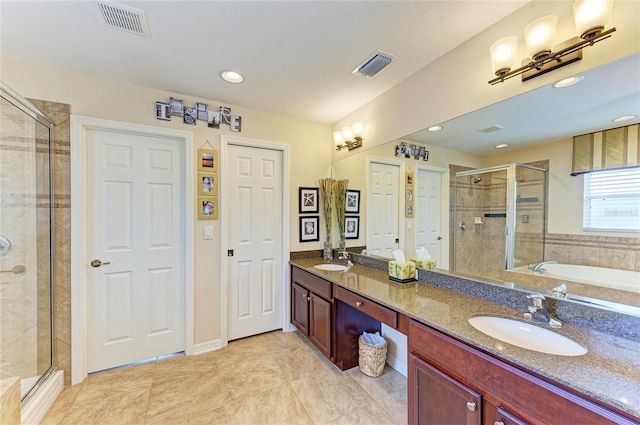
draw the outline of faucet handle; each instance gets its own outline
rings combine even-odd
[[[534,312],[538,309],[542,309],[544,308],[543,304],[546,299],[544,295],[537,293],[534,293],[527,295],[527,299],[533,300],[532,301],[533,305],[529,307],[529,311]]]
[[[539,293],[533,293],[526,296],[529,299],[537,299],[544,300],[546,299],[545,296]]]

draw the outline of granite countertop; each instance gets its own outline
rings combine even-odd
[[[468,323],[468,317],[480,314],[496,315],[519,319],[523,319],[523,312],[500,304],[419,282],[404,284],[397,284],[390,281],[386,272],[356,264],[346,272],[318,270],[312,266],[324,262],[317,258],[292,260],[291,264],[408,316],[420,322],[537,374],[640,418],[640,343],[617,336],[565,323],[562,328],[551,330],[570,338],[588,348],[588,354],[575,357],[551,355],[520,348],[497,340],[477,330]]]

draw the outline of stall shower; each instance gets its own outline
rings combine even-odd
[[[0,113],[0,379],[3,389],[11,383],[19,387],[22,407],[31,401],[50,375],[55,371],[54,317],[53,300],[54,276],[52,178],[52,162],[53,124],[33,106],[2,83]]]
[[[544,169],[517,163],[481,169],[475,169],[457,172],[454,180],[453,213],[453,271],[467,275],[485,278],[502,280],[504,270],[542,260],[544,252],[547,174]]]

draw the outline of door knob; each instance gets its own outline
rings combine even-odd
[[[109,262],[102,262],[102,261],[98,259],[95,259],[91,261],[90,265],[95,268],[105,265],[112,264]]]
[[[477,407],[476,403],[472,402],[467,402],[467,408],[471,411],[475,411]]]
[[[443,239],[440,235],[439,237],[438,235],[437,240],[442,240]]]

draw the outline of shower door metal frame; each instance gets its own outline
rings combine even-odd
[[[462,177],[494,172],[503,171],[507,171],[506,208],[505,243],[505,255],[504,262],[505,270],[512,269],[514,263],[515,241],[516,217],[517,186],[516,173],[517,167],[525,168],[544,172],[546,177],[547,170],[525,164],[517,163],[512,163],[498,166],[488,167],[480,169],[474,169],[457,172],[454,177],[454,206],[453,210],[454,218],[457,218],[457,178]],[[456,248],[457,242],[457,238],[453,237],[453,242],[454,246],[453,253],[454,257],[453,262],[455,272],[457,262],[457,252]],[[543,227],[543,238],[546,231]]]
[[[56,337],[55,332],[55,306],[54,302],[55,298],[55,257],[54,253],[55,241],[55,199],[53,187],[54,177],[54,172],[53,167],[54,161],[53,152],[54,132],[54,124],[41,112],[29,102],[8,86],[2,81],[0,81],[0,96],[7,101],[40,124],[48,128],[49,132],[48,144],[49,184],[49,249],[50,277],[49,281],[50,291],[50,353],[51,363],[48,369],[42,375],[31,389],[22,397],[21,402],[23,407],[27,404],[38,389],[46,380],[50,376],[56,371],[57,367],[55,344]]]

